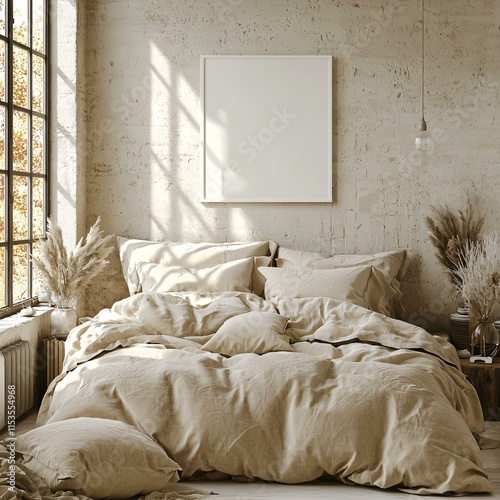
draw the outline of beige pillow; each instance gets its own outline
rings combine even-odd
[[[293,269],[304,269],[308,268],[316,261],[330,257],[329,254],[302,251],[290,249],[279,246],[277,253],[277,267],[283,267]]]
[[[169,266],[161,264],[157,264],[140,262],[136,264],[141,292],[158,292],[162,293],[171,292],[229,292],[233,291],[250,292],[253,267],[253,258],[247,258],[218,265],[210,268],[198,269],[190,269],[179,266]]]
[[[142,292],[250,292],[253,268],[253,257],[234,261],[203,269],[190,269],[179,266],[167,266],[163,264],[155,264],[139,261],[136,265],[140,288]]]
[[[328,269],[343,268],[370,265],[372,266],[383,275],[394,292],[389,309],[389,315],[393,316],[402,317],[404,313],[401,303],[402,294],[400,288],[400,282],[404,276],[408,267],[409,261],[406,250],[388,251],[369,255],[343,254],[334,255],[330,257],[326,257],[322,254],[309,252],[303,252],[281,248],[280,246],[277,262],[277,267],[281,268],[298,269]]]
[[[289,319],[274,313],[254,311],[236,316],[227,320],[207,343],[201,348],[208,351],[230,356],[243,353],[250,353],[263,354],[273,351],[294,351],[289,344],[289,339],[284,334]]]
[[[388,284],[381,272],[370,266],[359,266],[355,267],[320,270],[305,270],[301,271],[281,268],[259,268],[260,272],[266,277],[265,293],[266,299],[284,298],[327,297],[342,301],[346,301],[386,315],[390,313],[391,300],[394,296],[395,292]]]
[[[338,254],[325,259],[319,259],[311,264],[311,268],[318,269],[328,269],[340,267],[347,267],[363,265],[371,265],[383,273],[387,280],[391,282],[395,279],[400,281],[405,275],[408,265],[407,254],[405,250],[397,250],[377,253],[372,255]]]
[[[180,266],[195,269],[207,268],[232,261],[252,257],[268,256],[272,261],[278,245],[272,241],[243,242],[227,243],[194,243],[172,242],[156,242],[117,236],[117,243],[124,277],[131,295],[138,292],[139,282],[136,270],[136,263],[140,262],[164,264],[171,266]]]
[[[127,498],[139,494],[147,494],[163,488],[169,483],[177,482],[179,478],[177,472],[180,468],[155,441],[132,426],[119,421],[96,418],[81,417],[44,425],[17,437],[16,451],[24,455],[25,465],[43,479],[52,491],[70,490],[75,493],[82,494],[94,499],[109,498]]]

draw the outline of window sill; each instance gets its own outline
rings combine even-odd
[[[43,338],[50,335],[50,314],[53,308],[46,306],[35,306],[35,315],[27,317],[22,316],[18,313],[0,319],[0,348],[7,346],[20,340],[29,340],[36,343],[38,339]]]

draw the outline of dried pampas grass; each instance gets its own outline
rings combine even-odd
[[[495,306],[500,298],[500,239],[497,233],[493,233],[485,236],[483,242],[475,242],[469,241],[465,246],[456,270],[456,274],[459,278],[456,285],[465,300],[482,316],[491,317]]]
[[[430,207],[433,213],[433,217],[427,216],[425,221],[430,234],[431,241],[436,250],[436,255],[439,261],[445,268],[449,274],[452,282],[456,287],[461,278],[457,273],[457,267],[461,262],[466,248],[469,242],[476,242],[480,241],[480,235],[484,222],[484,216],[477,216],[468,198],[466,210],[459,210],[455,213],[446,205],[438,207]]]
[[[96,276],[101,273],[109,262],[107,258],[114,248],[111,242],[113,235],[105,236],[100,227],[100,216],[91,228],[84,241],[80,239],[73,251],[67,251],[64,244],[61,228],[48,218],[48,224],[47,239],[41,242],[39,255],[32,257],[33,265],[47,289],[55,293],[58,298],[58,307],[68,308],[75,306],[78,298]]]

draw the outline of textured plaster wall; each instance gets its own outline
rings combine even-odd
[[[65,242],[69,248],[73,248],[79,239],[84,235],[86,227],[86,205],[87,149],[85,116],[86,102],[86,92],[85,69],[86,15],[85,0],[58,0],[49,3],[50,9],[47,13],[50,19],[51,32],[50,43],[50,86],[51,90],[49,135],[50,139],[50,216],[62,229]],[[85,301],[81,300],[76,309],[81,316],[85,313]]]
[[[67,0],[59,0],[50,3],[51,9],[48,13],[50,17],[51,29],[50,58],[51,62],[50,75],[52,96],[50,113],[50,136],[51,182],[50,186],[51,216],[62,228],[65,240],[70,248],[74,246],[80,237],[84,234],[86,221],[86,178],[87,152],[85,115],[84,111],[86,107],[85,62],[86,18],[85,1]]]
[[[446,327],[448,313],[456,307],[452,291],[435,260],[423,221],[431,205],[445,202],[460,209],[468,194],[486,218],[486,230],[498,229],[500,218],[499,196],[500,190],[500,1],[488,0],[428,0],[426,20],[426,118],[438,144],[434,153],[423,159],[414,154],[412,146],[419,117],[420,73],[420,3],[401,0],[179,0],[163,1],[87,0],[86,38],[87,121],[87,228],[100,213],[105,231],[127,236],[150,239],[213,241],[272,239],[291,248],[347,253],[370,253],[402,247],[412,249],[412,263],[403,285],[408,319],[431,329]],[[334,57],[333,164],[335,199],[334,204],[200,204],[199,116],[200,100],[199,56],[203,54],[329,54]],[[116,256],[108,272],[88,293],[89,314],[127,294]]]

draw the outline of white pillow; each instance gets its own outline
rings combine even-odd
[[[229,356],[244,353],[264,354],[273,351],[294,351],[289,344],[289,338],[284,335],[289,319],[274,313],[253,311],[227,319],[215,334],[202,348],[207,351],[214,352]]]
[[[35,473],[54,491],[68,490],[96,499],[106,498],[110,499],[127,498],[139,494],[147,494],[164,488],[167,484],[178,481],[178,464],[171,460],[161,446],[134,427],[119,421],[96,418],[81,417],[47,424],[17,437],[16,451],[24,455],[24,465]]]
[[[402,317],[404,313],[401,303],[402,294],[400,288],[400,283],[407,270],[409,262],[408,256],[405,250],[390,251],[367,255],[345,254],[339,254],[328,257],[323,254],[308,252],[303,252],[280,247],[278,252],[277,267],[281,268],[296,269],[332,269],[371,265],[383,275],[394,292],[394,296],[391,300],[389,315],[394,316]]]
[[[136,266],[141,292],[159,292],[163,293],[170,292],[229,292],[233,291],[250,292],[253,267],[253,258],[247,258],[218,265],[210,268],[198,269],[190,269],[179,266],[170,266],[159,264],[139,262]]]
[[[320,270],[305,270],[301,271],[281,268],[259,268],[260,272],[266,277],[265,293],[266,299],[283,298],[326,297],[342,301],[346,301],[386,315],[390,315],[390,305],[395,293],[380,272],[371,266],[360,266],[355,267]]]
[[[349,267],[361,265],[371,265],[382,272],[389,282],[392,282],[394,279],[401,280],[404,276],[408,267],[407,251],[403,250],[382,252],[370,255],[340,254],[334,255],[325,259],[318,259],[311,264],[311,268],[318,269],[330,269],[340,267]]]
[[[194,243],[172,242],[156,242],[144,240],[127,238],[118,236],[117,241],[123,273],[131,295],[138,292],[139,282],[135,267],[137,262],[157,263],[172,266],[179,266],[198,269],[210,267],[232,261],[250,257],[268,256],[272,261],[278,245],[272,241],[221,243]]]
[[[331,257],[329,254],[295,250],[279,246],[277,253],[277,267],[284,267],[292,269],[308,269],[315,261]]]

